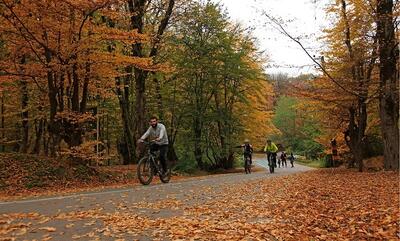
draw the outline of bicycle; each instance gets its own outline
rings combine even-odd
[[[267,157],[269,169],[270,173],[274,173],[274,169],[276,165],[276,153],[267,153]]]
[[[163,175],[162,171],[163,169],[160,161],[155,152],[156,152],[155,147],[156,144],[153,142],[148,142],[144,141],[146,142],[141,142],[147,147],[148,151],[147,155],[142,158],[141,159],[138,164],[137,171],[137,175],[139,180],[141,184],[146,185],[150,184],[154,176],[155,175],[159,175],[161,182],[166,183],[170,181],[171,176],[171,172],[169,167]]]
[[[250,155],[246,155],[245,153],[244,158],[244,166],[246,174],[251,174],[251,160]]]

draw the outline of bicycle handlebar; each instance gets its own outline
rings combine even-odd
[[[139,140],[139,143],[143,143],[145,145],[150,145],[156,143],[156,140],[147,141],[141,140]]]

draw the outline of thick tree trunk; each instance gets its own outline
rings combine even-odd
[[[350,117],[349,128],[349,145],[355,161],[358,165],[358,168],[361,173],[363,167],[363,163],[365,143],[365,131],[367,127],[367,119],[368,117],[366,101],[368,97],[368,92],[372,69],[375,62],[375,45],[372,54],[371,61],[367,67],[366,73],[365,74],[362,62],[353,51],[351,39],[351,30],[347,15],[347,5],[345,0],[341,0],[342,8],[342,15],[345,25],[345,37],[344,42],[347,48],[351,65],[352,80],[358,84],[359,89],[357,99],[356,110],[352,106],[349,110]]]
[[[379,109],[381,124],[381,128],[384,145],[384,167],[388,170],[399,169],[399,94],[398,90],[399,84],[399,76],[397,76],[397,60],[399,56],[399,48],[398,43],[396,40],[393,13],[393,0],[377,0],[377,35],[379,47],[379,55],[380,63],[379,67],[380,71],[380,85],[381,91],[380,96]]]
[[[82,92],[82,98],[80,104],[80,111],[81,113],[85,113],[86,111],[87,101],[89,93],[89,89],[90,73],[90,65],[91,64],[87,63],[85,65],[85,71],[86,71],[83,85]],[[97,96],[96,97],[97,99]]]
[[[49,147],[51,157],[56,155],[56,145],[58,145],[58,141],[59,139],[58,135],[58,131],[55,125],[55,118],[57,111],[58,102],[57,101],[57,90],[54,82],[55,76],[54,78],[54,73],[50,70],[46,72],[48,73],[47,74],[48,96],[50,104],[50,116],[48,126],[48,131],[50,136],[48,141],[47,144],[48,145],[45,150]],[[52,58],[51,53],[48,49],[45,49],[46,63],[50,64]],[[52,140],[52,142],[50,145],[50,140]]]
[[[137,141],[145,130],[145,110],[146,112],[145,103],[146,103],[145,96],[145,83],[147,76],[148,72],[135,67],[133,68],[128,68],[129,73],[127,75],[132,74],[132,70],[133,71],[135,83],[135,106],[134,137]],[[148,0],[129,0],[128,3],[129,10],[131,14],[131,25],[132,29],[136,29],[138,33],[142,34],[144,30],[144,24],[145,6]],[[143,48],[142,43],[139,42],[132,45],[132,56],[139,57],[144,57],[142,50]],[[135,150],[137,155],[133,155],[138,159],[139,151],[135,149],[131,154],[134,154]],[[136,146],[134,142],[134,146]]]
[[[117,89],[117,93],[121,110],[121,116],[123,124],[123,129],[122,140],[120,141],[118,150],[121,155],[123,159],[123,164],[126,165],[134,162],[135,153],[134,137],[132,130],[133,125],[132,122],[130,109],[129,94],[130,89],[129,88],[129,78],[125,76],[124,83],[125,81],[123,90],[120,86],[120,81],[119,77],[116,81]]]
[[[362,111],[358,110],[360,116],[356,117],[356,111],[353,107],[349,109],[349,115],[350,117],[348,130],[345,133],[345,138],[347,146],[349,147],[353,157],[353,162],[357,163],[358,169],[361,172],[363,168],[363,162],[365,143],[364,133],[365,133],[367,115],[366,114],[366,108],[365,104],[361,107]]]
[[[146,101],[145,86],[145,82],[147,77],[147,73],[141,70],[137,69],[135,69],[135,82],[136,90],[135,95],[136,99],[135,106],[136,111],[135,120],[135,139],[139,139],[141,136],[146,130],[146,115],[145,117],[146,111]]]
[[[72,111],[77,112],[79,112],[79,84],[78,73],[78,69],[77,64],[74,64],[72,68],[72,100],[71,98],[72,106]],[[78,56],[75,56],[75,62]]]
[[[146,120],[146,97],[145,92],[146,88],[146,84],[145,82],[148,76],[149,71],[140,69],[135,67],[133,69],[135,81],[135,125],[134,133],[135,139],[139,139],[145,130],[147,121]],[[128,0],[128,7],[131,14],[131,25],[132,29],[136,29],[140,33],[144,33],[144,24],[145,10],[146,4],[150,1],[146,0]],[[171,16],[175,1],[173,0],[169,0],[167,8],[165,14],[158,27],[156,35],[152,44],[150,52],[148,57],[156,57],[157,53],[158,53],[159,43],[164,32],[169,22]],[[144,56],[142,43],[139,42],[132,45],[132,55],[136,57],[147,57]],[[135,153],[139,155],[139,152]]]
[[[5,113],[4,96],[4,92],[2,92],[1,99],[1,134],[2,142],[5,138],[5,129],[4,131],[5,125],[5,119],[4,115]],[[5,150],[5,145],[1,145],[1,151],[4,152]]]
[[[43,118],[40,118],[36,120],[35,121],[35,126],[36,136],[34,146],[32,152],[32,154],[40,154],[40,147],[41,141],[43,137],[44,128],[45,120],[44,122]]]

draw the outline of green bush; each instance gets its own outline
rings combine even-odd
[[[197,164],[193,157],[188,156],[190,155],[185,155],[185,157],[179,159],[179,160],[176,164],[172,169],[177,172],[180,173],[186,173],[190,174],[194,173],[197,169]]]
[[[235,168],[243,167],[244,165],[244,163],[243,154],[235,154],[234,167]]]
[[[325,168],[329,167],[329,163],[326,158],[320,158],[312,160],[308,159],[296,159],[297,162],[304,165],[311,167],[318,168]]]
[[[364,151],[364,157],[367,158],[379,156],[383,155],[383,151],[384,147],[383,141],[380,135],[367,135],[366,137],[366,141]]]

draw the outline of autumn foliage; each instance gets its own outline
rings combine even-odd
[[[36,143],[33,152],[39,153],[42,145],[54,155],[62,139],[70,147],[81,145],[89,123],[94,120],[92,106],[88,106],[91,100],[110,97],[115,86],[115,80],[126,73],[122,70],[129,65],[144,69],[156,70],[150,59],[130,56],[124,53],[124,46],[145,41],[147,37],[133,29],[111,27],[110,22],[117,22],[124,16],[118,11],[119,1],[1,1],[1,18],[2,24],[0,28],[2,43],[2,53],[0,65],[1,74],[1,85],[5,94],[16,89],[22,96],[21,106],[22,110],[22,136],[19,145],[22,152],[28,152],[29,139],[33,136],[29,127],[35,118],[36,130]]]

